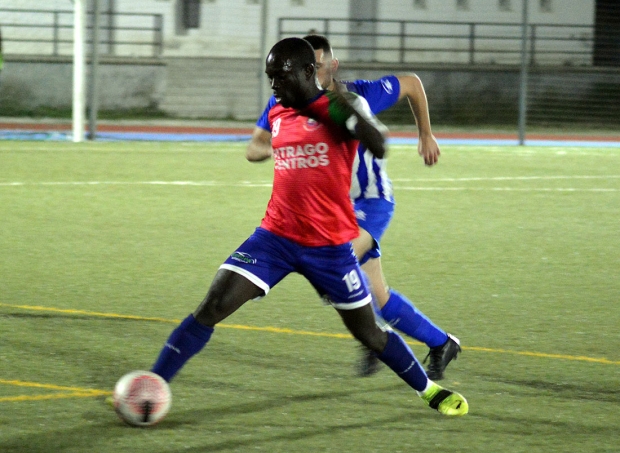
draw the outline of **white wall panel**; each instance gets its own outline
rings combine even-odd
[[[179,30],[179,0],[111,0],[117,13],[130,13],[161,14],[163,18],[163,57],[207,57],[262,58],[266,49],[260,49],[261,27],[261,3],[245,0],[202,0],[200,27],[195,29]],[[464,22],[498,22],[519,24],[521,20],[522,0],[502,0],[510,7],[506,10],[500,8],[500,0],[378,0],[377,19],[385,20]],[[278,18],[317,18],[317,21],[289,22],[287,27],[297,35],[303,35],[314,29],[321,33],[326,32],[322,17],[347,19],[350,11],[348,0],[268,0],[268,29],[266,35],[268,46],[278,40]],[[594,21],[594,0],[551,0],[551,12],[541,12],[540,0],[529,0],[530,23],[537,24],[545,23],[558,24],[564,23],[592,25]],[[408,53],[404,62],[439,61],[469,63],[468,39],[411,37],[407,38],[406,47],[456,49],[465,50],[432,54],[427,51]],[[509,52],[518,47],[515,40],[511,41],[476,39],[476,50],[493,50],[487,54],[480,54],[478,63],[505,63],[514,58]],[[74,4],[69,0],[0,0],[0,8],[25,8],[51,10],[72,10]],[[416,24],[407,26],[406,33],[454,33],[466,36],[470,32],[467,25],[448,25],[444,26]],[[587,50],[593,30],[575,30],[572,35],[583,38],[582,42],[563,43],[547,41],[544,50]],[[17,43],[8,41],[5,46],[5,53],[49,53],[53,44],[39,44]],[[348,36],[349,22],[330,23],[330,38],[336,48],[349,46]],[[125,56],[151,56],[153,49],[143,46],[118,45],[113,52]],[[476,34],[482,36],[520,35],[520,27],[516,25],[509,30],[490,26],[476,28]],[[133,20],[140,21],[140,26],[153,24],[151,17],[135,18],[119,16],[116,24],[128,26]],[[137,40],[151,39],[143,32],[123,31],[116,34],[126,40]],[[377,43],[381,47],[399,48],[399,36],[378,38]],[[377,31],[386,34],[399,34],[400,24],[377,24]],[[18,32],[25,36],[51,36],[51,29],[25,29]],[[379,60],[394,61],[399,57],[397,50],[377,52],[374,56]],[[538,36],[553,36],[562,32],[558,29],[537,28]],[[71,53],[71,45],[66,43],[59,46],[61,54]],[[0,23],[9,21],[17,17],[1,13]],[[70,30],[62,29],[60,33],[62,39],[70,39]],[[338,50],[339,58],[346,60],[349,55],[343,50]],[[571,62],[578,64],[588,63],[587,53],[581,60]],[[32,15],[32,23],[40,22],[44,17]],[[71,20],[66,14],[62,20],[64,24]],[[6,29],[5,35],[10,36],[14,29]],[[425,8],[415,7],[419,3],[426,4]]]

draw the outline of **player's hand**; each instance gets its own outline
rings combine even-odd
[[[419,137],[418,146],[418,154],[423,157],[425,165],[432,166],[436,164],[440,155],[440,149],[436,139],[432,134],[427,135]]]

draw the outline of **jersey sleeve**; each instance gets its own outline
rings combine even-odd
[[[277,102],[274,96],[272,95],[269,100],[261,116],[256,123],[256,126],[265,130],[271,132],[271,127],[269,123],[268,116],[270,111]]]
[[[393,75],[389,75],[376,80],[357,80],[349,82],[347,81],[343,82],[349,91],[356,93],[366,99],[369,105],[371,110],[375,115],[395,105],[398,101],[400,93],[400,84],[398,78]]]
[[[346,98],[348,104],[341,101],[338,94],[328,91],[322,97],[328,101],[323,103],[321,98],[309,104],[302,112],[310,117],[315,119],[323,123],[334,125],[338,128],[345,129],[351,134],[355,135],[355,126],[357,122],[354,115],[353,109],[367,121],[377,128],[383,134],[387,133],[387,128],[374,116],[368,102],[361,96],[352,92],[344,92],[339,95]]]

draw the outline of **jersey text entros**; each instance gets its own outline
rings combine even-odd
[[[308,107],[301,112],[275,103],[268,112],[268,121],[271,132],[274,163],[273,191],[261,227],[276,234],[306,246],[340,245],[350,241],[359,234],[349,193],[353,162],[359,142],[353,138],[344,126],[342,119],[333,114],[333,104],[329,96],[322,92],[318,97],[309,103]]]

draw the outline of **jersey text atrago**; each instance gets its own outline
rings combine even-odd
[[[275,170],[291,170],[307,168],[315,168],[321,166],[325,166],[329,165],[329,157],[328,155],[329,147],[325,142],[321,142],[314,144],[309,144],[293,146],[285,146],[273,149],[273,155],[275,162]]]

